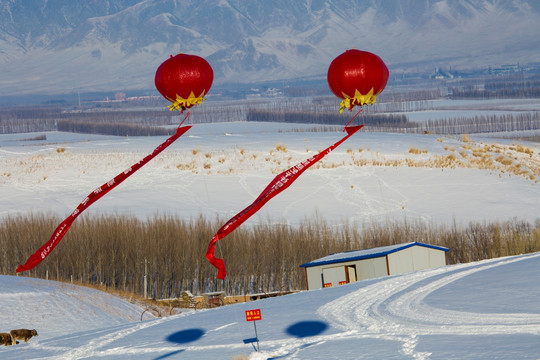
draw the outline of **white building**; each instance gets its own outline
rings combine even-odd
[[[300,265],[305,270],[308,290],[341,285],[361,280],[415,271],[425,269],[446,266],[445,252],[450,250],[447,248],[415,242],[406,243],[369,249],[337,253]]]

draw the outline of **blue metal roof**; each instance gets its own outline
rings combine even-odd
[[[448,248],[416,242],[410,242],[401,244],[380,247],[368,249],[351,251],[332,254],[325,257],[302,264],[300,267],[309,267],[321,265],[345,262],[360,260],[385,256],[392,253],[414,246],[419,246],[426,247],[443,251],[449,251]]]

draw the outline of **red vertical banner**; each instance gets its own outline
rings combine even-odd
[[[227,273],[223,259],[217,258],[214,255],[216,243],[232,232],[261,208],[271,199],[287,188],[305,171],[340,145],[360,129],[363,125],[358,126],[350,126],[345,128],[347,135],[335,143],[319,153],[287,170],[276,176],[267,186],[253,203],[237,214],[218,230],[210,242],[207,250],[206,257],[209,262],[218,269],[217,279],[224,279]]]
[[[137,171],[164,150],[192,127],[188,126],[181,127],[179,126],[174,134],[163,143],[161,144],[150,154],[106,183],[96,189],[87,196],[78,206],[55,230],[47,243],[46,243],[33,254],[28,259],[24,265],[19,265],[15,272],[18,272],[29,270],[36,266],[50,254],[67,232],[76,218],[91,205],[117,186]]]

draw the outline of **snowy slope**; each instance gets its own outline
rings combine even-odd
[[[291,295],[182,314],[164,318],[113,325],[103,319],[103,328],[91,330],[85,324],[97,325],[100,312],[80,312],[78,303],[70,300],[72,295],[58,294],[59,303],[66,314],[78,314],[77,332],[70,324],[52,319],[43,322],[40,312],[29,313],[27,309],[39,308],[43,293],[30,283],[34,280],[4,276],[0,277],[0,289],[7,283],[17,287],[21,306],[13,308],[13,293],[1,291],[2,328],[7,330],[23,314],[27,326],[38,329],[39,337],[31,339],[28,344],[0,348],[0,358],[19,359],[231,359],[243,356],[253,359],[375,359],[537,359],[540,352],[540,253],[451,266],[353,283],[337,287],[303,292]],[[261,309],[262,320],[256,323],[260,352],[256,352],[256,344],[245,344],[243,340],[255,337],[253,323],[246,321],[245,310]]]
[[[118,325],[139,320],[144,309],[103,292],[91,289],[58,282],[22,277],[0,275],[0,298],[2,310],[0,312],[0,332],[8,332],[12,329],[24,328],[37,329],[40,337],[51,337],[63,336],[67,334],[87,330]],[[145,313],[144,318],[148,319],[153,317]]]

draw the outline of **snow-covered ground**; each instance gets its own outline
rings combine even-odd
[[[0,276],[0,333],[21,327],[37,329],[39,336],[17,346],[0,347],[0,359],[82,359],[86,358],[127,359],[286,358],[309,359],[540,359],[540,253],[428,270],[209,310],[190,312],[164,318],[139,320],[144,309],[93,290],[23,277]],[[303,175],[283,193],[273,198],[251,221],[282,221],[293,225],[317,213],[332,224],[410,219],[414,220],[466,224],[470,221],[522,220],[537,221],[540,213],[540,145],[479,136],[457,137],[359,132]],[[343,132],[301,132],[312,125],[263,124],[239,122],[196,125],[173,145],[119,186],[89,208],[88,213],[117,213],[145,217],[163,212],[188,218],[200,215],[226,220],[252,202],[276,174],[300,162],[342,138]],[[27,140],[40,134],[0,135],[0,218],[36,212],[67,216],[89,193],[151,152],[165,137],[120,137],[48,132],[45,140]],[[256,323],[261,352],[255,352],[256,344],[244,344],[243,340],[254,337],[254,325],[245,321],[245,310],[261,308],[262,320]]]
[[[142,321],[136,320],[144,310],[95,291],[59,283],[11,276],[0,276],[0,332],[22,327],[37,329],[39,336],[19,345],[0,348],[0,359],[202,359],[426,359],[540,359],[540,253],[525,255],[450,266],[394,276],[362,281],[345,285],[207,310],[187,311],[178,315]],[[262,318],[254,324],[246,321],[245,310],[260,309]],[[244,343],[245,339],[255,338],[255,325],[259,341],[259,353],[256,343]]]
[[[515,148],[512,141],[472,137],[468,140],[432,135],[409,135],[365,132],[359,131],[317,165],[309,169],[287,190],[270,201],[251,221],[277,221],[295,224],[318,213],[332,223],[385,221],[389,219],[445,222],[494,221],[516,218],[535,222],[540,213],[540,145],[531,143]],[[202,214],[212,218],[218,216],[225,221],[252,202],[276,174],[304,160],[343,137],[342,132],[305,132],[291,131],[314,126],[236,122],[196,125],[156,158],[88,209],[88,213],[121,213],[144,217],[165,213],[190,218]],[[0,134],[0,217],[33,212],[53,213],[66,217],[89,193],[150,153],[165,137],[121,137],[49,132],[45,141],[19,141],[39,134]]]

